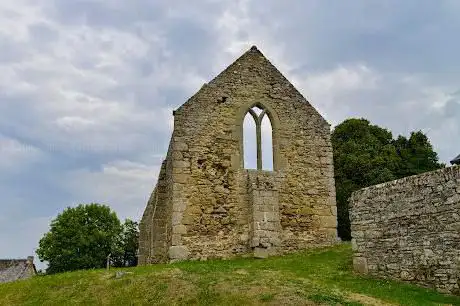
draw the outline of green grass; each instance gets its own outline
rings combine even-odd
[[[218,260],[203,262],[184,262],[167,265],[158,265],[125,269],[80,271],[46,276],[37,276],[28,280],[4,284],[0,284],[0,305],[306,305],[346,305],[350,306],[365,305],[460,305],[460,297],[443,295],[434,291],[399,282],[372,279],[354,274],[351,268],[351,249],[349,243],[333,247],[307,251],[280,257],[274,257],[263,260],[250,259]],[[119,278],[115,278],[115,272],[120,270],[130,272]]]

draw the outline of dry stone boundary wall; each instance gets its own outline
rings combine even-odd
[[[352,194],[350,201],[350,214],[354,255],[353,263],[356,271],[362,273],[381,277],[413,282],[424,286],[436,288],[440,291],[459,294],[460,274],[460,166],[455,166],[397,180],[362,189]]]

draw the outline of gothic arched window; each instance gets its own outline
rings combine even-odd
[[[248,110],[244,118],[243,127],[243,140],[244,162],[244,168],[249,169],[268,170],[273,171],[273,137],[271,120],[270,119],[265,108],[260,105],[256,105]]]

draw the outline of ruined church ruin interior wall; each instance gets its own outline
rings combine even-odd
[[[354,255],[353,263],[356,271],[361,273],[413,282],[422,285],[432,287],[444,292],[459,293],[460,277],[460,165],[405,178],[369,187],[353,193],[350,202],[350,214]]]
[[[205,85],[183,105],[174,112],[174,129],[166,159],[163,164],[157,185],[149,201],[140,225],[140,264],[163,262],[186,259],[228,258],[237,255],[262,257],[320,245],[325,245],[337,242],[335,194],[330,126],[302,96],[256,48],[252,48],[210,82]],[[243,169],[243,120],[247,112],[254,104],[264,109],[273,126],[273,155],[274,171]]]

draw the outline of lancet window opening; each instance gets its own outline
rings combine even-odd
[[[248,110],[244,118],[245,122],[244,130],[248,128],[248,126],[246,126],[248,117],[252,118],[252,121],[255,125],[255,135],[253,134],[253,130],[249,131],[252,132],[249,136],[246,130],[244,132],[244,137],[250,138],[244,141],[245,160],[244,165],[245,168],[250,168],[250,163],[247,159],[253,151],[255,149],[256,153],[256,168],[259,170],[273,170],[274,167],[273,162],[273,127],[270,118],[267,113],[267,110],[261,105],[257,105],[248,109]],[[253,140],[253,136],[255,136],[255,148],[253,143],[250,141]],[[249,147],[250,148],[252,152],[248,152]]]

